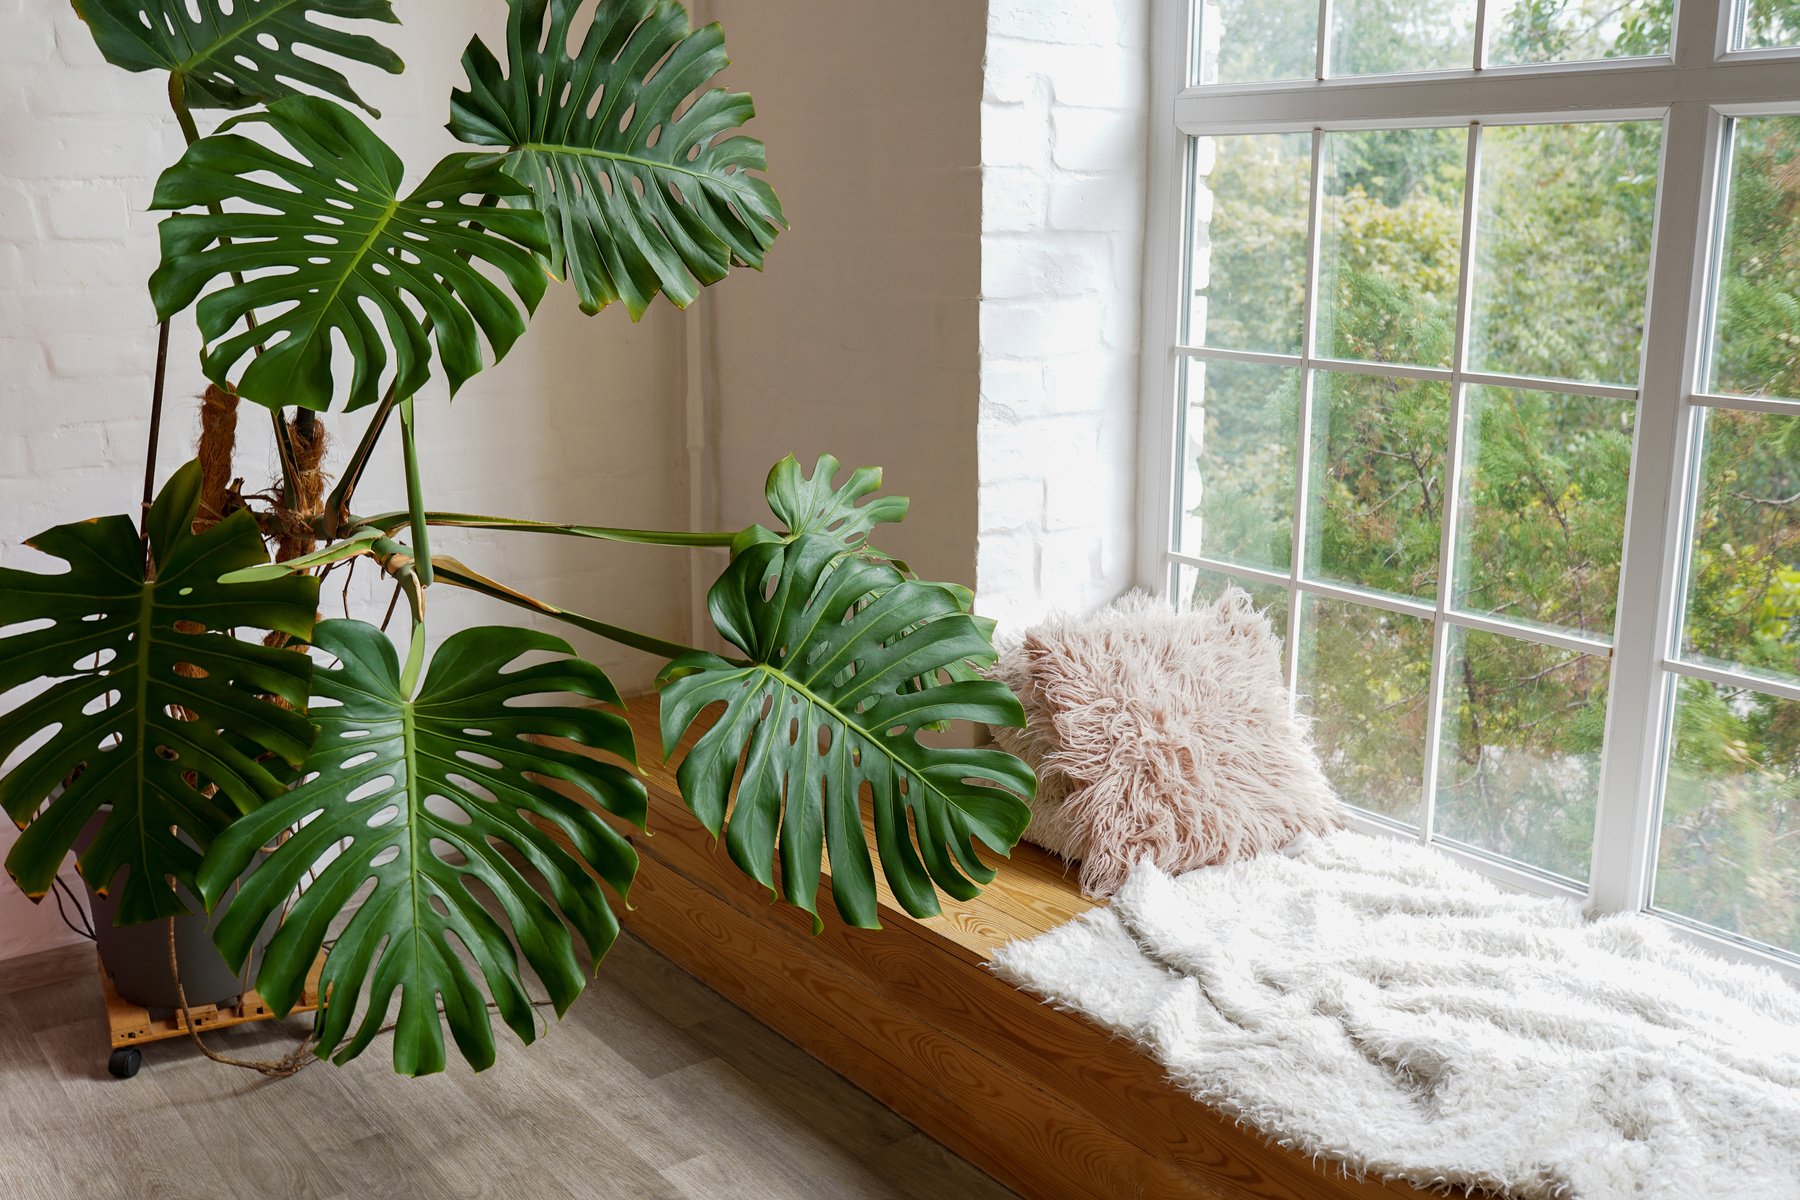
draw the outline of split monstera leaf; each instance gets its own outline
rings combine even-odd
[[[378,113],[364,102],[341,71],[324,59],[336,58],[397,73],[403,69],[401,58],[374,38],[314,18],[399,23],[388,0],[238,0],[228,5],[211,0],[194,5],[185,0],[75,0],[75,10],[86,22],[105,59],[130,71],[166,70],[191,107],[239,109],[310,91],[331,95]]]
[[[313,743],[314,727],[296,710],[309,696],[311,665],[307,657],[235,638],[231,630],[246,628],[310,637],[317,603],[318,581],[305,575],[246,585],[220,585],[219,575],[269,560],[251,514],[241,511],[199,535],[192,532],[200,494],[200,467],[189,463],[165,485],[147,519],[149,549],[158,570],[147,575],[145,547],[133,522],[124,515],[55,527],[27,544],[66,563],[67,571],[50,575],[0,568],[0,639],[0,695],[38,682],[48,687],[0,716],[0,761],[34,741],[40,743],[0,780],[0,804],[23,831],[7,858],[7,870],[27,895],[40,899],[91,821],[106,813],[78,859],[84,878],[99,891],[119,891],[121,924],[185,914],[189,907],[167,879],[192,889],[204,849],[219,832],[283,791],[270,760],[298,767]]]
[[[759,266],[785,222],[779,201],[766,181],[749,173],[766,167],[764,148],[755,138],[718,136],[745,124],[755,113],[749,96],[718,89],[699,91],[730,62],[717,24],[693,32],[686,11],[673,0],[616,0],[602,5],[579,38],[573,28],[581,0],[516,0],[511,5],[506,39],[510,57],[504,67],[478,38],[462,59],[471,86],[454,94],[450,130],[465,142],[506,149],[509,173],[529,183],[532,202],[546,216],[551,248],[545,262],[553,273],[573,280],[584,312],[622,301],[636,320],[660,291],[681,308],[735,265]]]
[[[974,840],[1004,855],[1023,834],[1035,780],[1021,761],[998,750],[929,748],[916,740],[919,729],[952,719],[1022,727],[1026,717],[1008,688],[988,679],[936,678],[951,667],[992,662],[993,652],[985,630],[963,607],[954,590],[902,577],[896,568],[846,553],[836,537],[806,533],[790,543],[759,544],[739,555],[711,591],[708,604],[718,631],[748,656],[737,660],[699,651],[673,661],[663,674],[661,719],[665,755],[671,755],[704,708],[721,701],[726,708],[702,733],[677,770],[685,802],[716,837],[723,828],[733,862],[772,891],[777,846],[785,899],[815,915],[822,848],[830,854],[835,902],[846,922],[877,928],[874,876],[861,818],[860,791],[870,789],[881,865],[898,901],[915,917],[939,912],[933,884],[961,900],[971,898],[995,873],[974,854]]]
[[[298,94],[273,75],[265,112],[241,117],[194,143],[157,184],[154,207],[175,213],[161,224],[163,259],[151,285],[159,316],[166,320],[197,302],[207,378],[262,405],[327,410],[342,395],[349,410],[415,396],[440,365],[451,391],[512,349],[545,291],[546,276],[570,279],[585,312],[621,301],[635,320],[660,292],[683,308],[736,265],[759,267],[785,222],[779,201],[759,172],[767,163],[761,142],[732,133],[755,113],[749,97],[707,85],[729,63],[717,25],[695,31],[676,0],[605,0],[579,35],[574,27],[579,0],[511,0],[505,65],[477,38],[463,58],[470,88],[454,94],[450,132],[484,152],[448,156],[414,190],[402,192],[403,161],[362,120],[332,99]],[[151,29],[130,18],[148,0],[83,0],[91,22],[119,45],[138,43],[117,31],[187,30],[186,1],[157,4]],[[389,17],[385,6],[265,1],[260,6],[311,28],[303,13]],[[211,53],[185,68],[216,83]],[[347,359],[348,381],[338,378],[335,338]],[[261,129],[286,147],[278,149],[248,136]],[[235,38],[216,42],[228,62]]]
[[[438,1003],[465,1058],[479,1070],[496,1056],[485,996],[522,1041],[535,1040],[535,1014],[517,963],[521,952],[561,1015],[584,988],[571,928],[597,963],[619,934],[600,881],[624,898],[638,866],[631,844],[596,813],[596,806],[643,827],[646,788],[629,770],[547,742],[557,738],[636,762],[625,718],[593,707],[513,705],[563,694],[616,705],[620,697],[602,672],[553,637],[519,629],[479,627],[446,640],[417,687],[380,630],[357,621],[329,621],[319,625],[314,645],[338,664],[316,673],[312,714],[319,738],[303,784],[235,824],[214,843],[199,883],[209,906],[219,903],[268,844],[276,847],[246,878],[217,931],[218,944],[235,965],[247,961],[266,922],[287,910],[262,962],[258,985],[276,1011],[290,1011],[334,921],[369,880],[375,885],[330,949],[321,983],[328,995],[317,1036],[320,1051],[346,1061],[362,1052],[380,1029],[395,991],[401,994],[394,1055],[396,1070],[413,1075],[443,1070],[445,1057]],[[551,662],[506,669],[534,651],[556,654]],[[547,785],[551,779],[573,787],[587,805]]]
[[[388,0],[76,0],[106,58],[133,71],[162,69],[190,147],[158,182],[162,255],[150,292],[164,322],[194,308],[207,378],[275,413],[372,410],[367,430],[312,531],[326,544],[271,562],[262,535],[288,527],[241,510],[198,533],[200,467],[179,470],[146,514],[57,527],[31,543],[68,564],[61,574],[0,569],[0,689],[39,690],[0,715],[0,756],[20,759],[0,783],[0,803],[23,831],[6,864],[25,892],[41,898],[73,846],[89,881],[121,892],[123,924],[183,914],[189,894],[224,910],[214,939],[235,967],[258,961],[257,987],[277,1012],[290,1011],[319,952],[325,952],[318,1052],[345,1063],[391,1027],[395,1069],[412,1075],[444,1069],[450,1042],[478,1070],[496,1059],[494,1015],[525,1042],[538,1034],[528,975],[560,1015],[613,943],[638,862],[630,835],[647,823],[647,794],[616,686],[561,639],[510,626],[461,630],[428,655],[423,598],[435,580],[660,657],[664,755],[693,742],[677,773],[682,800],[748,875],[815,917],[827,858],[837,910],[852,925],[877,925],[877,869],[907,913],[937,912],[937,892],[972,897],[1023,832],[1035,781],[1025,765],[1001,751],[930,746],[918,735],[956,721],[1022,724],[1018,700],[982,674],[995,652],[967,588],[919,580],[870,541],[908,512],[905,498],[880,495],[881,471],[782,460],[767,479],[770,524],[723,532],[656,531],[429,510],[422,497],[427,456],[414,435],[423,388],[440,374],[450,392],[512,351],[556,277],[589,313],[620,303],[635,320],[660,294],[682,307],[736,266],[758,267],[785,224],[759,142],[740,133],[754,106],[712,82],[729,61],[717,25],[695,30],[675,0],[509,0],[504,55],[472,40],[449,126],[466,145],[409,185],[403,161],[347,103],[372,112],[340,68],[400,69],[399,59],[358,26],[395,20]],[[579,614],[429,550],[431,527],[731,551],[708,606],[727,653],[712,653]],[[414,616],[404,653],[381,629],[353,620],[315,622],[319,572],[364,560],[399,582]],[[399,412],[408,509],[359,517],[352,492],[394,412]],[[188,107],[252,109],[200,137]]]
[[[257,402],[325,411],[335,395],[333,336],[344,339],[351,365],[347,409],[377,403],[385,374],[401,399],[414,395],[429,379],[433,344],[453,392],[483,368],[482,337],[498,361],[523,334],[547,283],[533,256],[546,249],[541,218],[527,211],[492,209],[469,197],[511,197],[525,192],[492,155],[453,155],[443,160],[418,187],[402,196],[403,161],[351,111],[324,99],[292,97],[227,123],[220,133],[198,140],[158,182],[153,204],[164,211],[216,206],[232,200],[244,207],[228,212],[178,212],[160,224],[163,260],[150,285],[159,316],[166,319],[192,305],[210,283],[230,275],[237,279],[201,301],[197,316],[208,347],[202,364],[210,380]],[[283,154],[237,131],[264,125],[292,149]],[[233,335],[247,314],[273,307],[276,313]],[[253,350],[259,352],[239,377],[235,369]],[[505,278],[506,288],[489,279],[482,266]]]

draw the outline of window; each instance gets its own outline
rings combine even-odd
[[[1237,0],[1159,0],[1159,98],[1169,123],[1151,165],[1166,210],[1151,224],[1141,571],[1186,605],[1242,585],[1286,632],[1286,668],[1327,770],[1361,827],[1421,839],[1519,887],[1589,897],[1600,911],[1654,911],[1723,951],[1800,971],[1800,0]]]

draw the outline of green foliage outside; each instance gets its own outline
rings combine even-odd
[[[1490,0],[1488,62],[1501,65],[1579,61],[1667,53],[1671,44],[1672,0]],[[1471,0],[1339,0],[1334,4],[1330,75],[1359,76],[1464,68],[1472,62],[1476,4]],[[1304,0],[1219,0],[1207,6],[1220,32],[1217,53],[1207,55],[1208,82],[1235,83],[1312,77],[1315,70],[1317,5]],[[1746,45],[1793,44],[1800,31],[1800,13],[1789,0],[1753,0],[1746,26]]]
[[[1431,604],[1448,578],[1456,608],[1608,640],[1614,635],[1636,404],[1527,388],[1468,387],[1454,571],[1439,562],[1450,410],[1447,384],[1327,371],[1314,378],[1306,545],[1292,546],[1300,374],[1276,366],[1195,362],[1187,378],[1189,455],[1182,548],[1214,558],[1283,572],[1298,552],[1307,576]],[[1476,371],[1629,386],[1638,384],[1661,136],[1660,121],[1485,129],[1471,286],[1469,366]],[[1610,675],[1608,660],[1489,633],[1451,632],[1435,832],[1579,880],[1587,877]],[[1442,368],[1453,355],[1467,155],[1465,128],[1326,134],[1316,344],[1323,357]],[[1678,697],[1656,893],[1658,906],[1780,945],[1800,948],[1800,705],[1751,690],[1688,683]],[[1800,679],[1800,416],[1716,411],[1705,422],[1683,653],[1791,681]],[[1300,616],[1299,681],[1328,773],[1349,801],[1406,822],[1421,816],[1433,622],[1351,603],[1306,598]],[[1198,214],[1191,343],[1291,353],[1301,340],[1305,215],[1306,137],[1215,138],[1197,152],[1207,200]],[[1737,123],[1713,390],[1800,399],[1800,117]],[[1489,50],[1495,61],[1538,62],[1660,53],[1670,44],[1667,3],[1612,8],[1530,0],[1504,11]],[[1284,5],[1227,2],[1220,78],[1245,78],[1248,61],[1231,61],[1234,12],[1244,55],[1281,40]],[[1221,575],[1188,571],[1182,585],[1205,596],[1225,583]],[[1800,3],[1764,17],[1766,28],[1800,29]],[[1388,5],[1405,51],[1408,0]]]
[[[1742,11],[1740,37],[1742,45],[1753,48],[1783,46],[1793,46],[1800,43],[1800,6],[1796,6],[1792,0],[1749,0]]]

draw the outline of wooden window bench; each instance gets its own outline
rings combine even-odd
[[[979,899],[963,904],[944,899],[944,914],[920,921],[901,911],[877,871],[882,931],[847,929],[830,903],[828,877],[818,899],[825,930],[815,937],[806,914],[776,902],[738,870],[678,800],[672,768],[661,763],[654,696],[629,705],[651,794],[649,836],[629,831],[643,860],[624,924],[648,944],[958,1153],[1031,1200],[1230,1198],[1305,1200],[1426,1195],[1408,1186],[1358,1180],[1265,1141],[1168,1084],[1155,1061],[1077,1015],[1058,1011],[1000,980],[983,967],[998,946],[1051,929],[1091,907],[1067,877],[1060,860],[1022,844]]]

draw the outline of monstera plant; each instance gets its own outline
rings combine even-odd
[[[980,673],[994,650],[965,588],[920,580],[870,544],[879,527],[904,518],[906,500],[878,495],[880,472],[778,463],[768,478],[771,525],[723,533],[661,532],[432,511],[415,434],[435,376],[449,393],[512,350],[554,282],[566,280],[588,314],[618,303],[635,319],[661,294],[682,307],[736,266],[758,267],[785,224],[759,142],[742,134],[752,101],[711,83],[728,61],[718,26],[696,30],[674,0],[509,0],[504,44],[469,43],[448,127],[466,145],[407,185],[404,162],[377,134],[346,71],[402,65],[368,30],[396,20],[388,0],[75,0],[104,57],[127,70],[163,72],[188,148],[155,185],[162,256],[148,287],[162,324],[151,436],[161,423],[169,323],[193,309],[208,387],[199,455],[146,499],[144,511],[54,527],[30,543],[67,564],[59,573],[0,572],[0,689],[33,692],[0,718],[0,757],[18,761],[0,783],[0,803],[23,831],[6,864],[23,891],[41,899],[71,852],[89,885],[118,899],[119,924],[165,921],[231,896],[214,940],[235,969],[262,948],[256,983],[275,1010],[288,1012],[324,952],[318,1053],[348,1061],[392,1023],[395,1069],[417,1075],[445,1067],[445,1032],[478,1070],[495,1059],[492,1013],[528,1043],[536,1035],[527,969],[561,1014],[613,942],[638,859],[619,827],[645,825],[648,797],[618,691],[559,638],[515,626],[462,629],[426,657],[426,595],[443,586],[482,594],[663,658],[660,754],[692,742],[677,775],[684,802],[750,877],[816,915],[823,858],[843,920],[874,927],[878,866],[907,912],[936,912],[938,891],[966,898],[994,876],[975,846],[1004,855],[1022,833],[1034,780],[1021,762],[998,751],[931,746],[918,735],[951,722],[1023,723],[1016,698]],[[435,528],[731,550],[708,607],[731,653],[708,653],[577,614],[431,551]],[[412,622],[398,639],[360,620],[317,620],[319,576],[358,559],[388,575]],[[284,476],[259,497],[229,486],[229,428],[241,400],[270,411]],[[355,501],[378,442],[392,432],[402,446],[408,509],[369,515]],[[363,432],[327,496],[318,469],[324,414],[364,412]],[[201,137],[194,109],[240,110]],[[874,848],[864,836],[863,796],[873,805]]]

